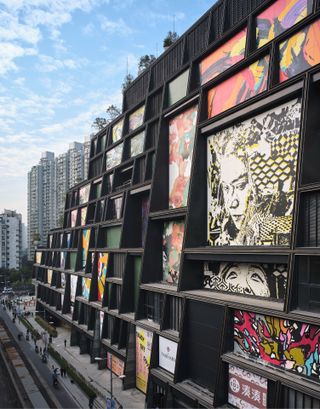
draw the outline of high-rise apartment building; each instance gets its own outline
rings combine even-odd
[[[33,259],[35,244],[45,245],[45,239],[50,229],[61,225],[65,206],[65,195],[68,189],[69,189],[87,177],[90,151],[90,141],[84,143],[74,142],[69,145],[68,151],[59,155],[56,159],[53,152],[47,152],[43,153],[38,165],[32,167],[28,175],[28,256],[30,260]]]
[[[3,213],[0,216],[0,267],[8,269],[17,269],[21,266],[22,250],[22,215],[14,211],[5,209]]]

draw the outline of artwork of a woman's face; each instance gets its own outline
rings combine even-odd
[[[243,290],[243,294],[249,294],[259,296],[268,297],[270,296],[270,292],[268,284],[265,273],[261,267],[253,264],[242,263],[240,264],[233,264],[223,267],[219,274],[220,274],[226,283]]]

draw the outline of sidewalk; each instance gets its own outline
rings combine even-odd
[[[106,408],[106,398],[110,396],[110,372],[108,369],[98,370],[98,364],[90,364],[90,355],[86,354],[80,355],[79,346],[69,346],[70,332],[66,327],[57,327],[58,337],[53,339],[52,347],[77,370],[86,379],[91,383],[93,388],[98,391],[99,395],[95,401],[95,407]],[[122,390],[122,381],[113,374],[113,394],[125,409],[143,409],[145,406],[145,395],[140,392],[136,389]],[[70,392],[76,401],[83,407],[88,407],[88,398],[78,387],[74,388],[75,384],[71,384],[70,380],[66,378],[59,377],[59,381],[65,384],[67,390],[71,385]],[[35,321],[33,317],[28,317],[28,322],[41,333],[45,330]],[[43,348],[45,343],[41,340],[36,343]],[[64,347],[64,340],[67,339],[67,347]],[[50,366],[53,365],[49,361]]]

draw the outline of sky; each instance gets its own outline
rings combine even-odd
[[[106,108],[111,104],[121,107],[122,101],[121,85],[128,70],[135,77],[140,56],[147,54],[159,55],[163,52],[162,42],[169,30],[175,29],[180,36],[214,4],[213,0],[17,0],[0,0],[0,213],[5,208],[22,212],[23,222],[27,224],[27,173],[39,160],[43,151],[52,151],[57,155],[67,150],[69,142],[76,141],[83,142],[94,130],[91,126],[94,118],[104,116]]]

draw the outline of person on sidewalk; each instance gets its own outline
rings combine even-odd
[[[89,408],[92,409],[94,404],[94,399],[95,401],[96,397],[95,395],[91,396],[89,398]]]
[[[65,338],[64,340],[64,345],[65,349],[67,345],[67,340]]]

